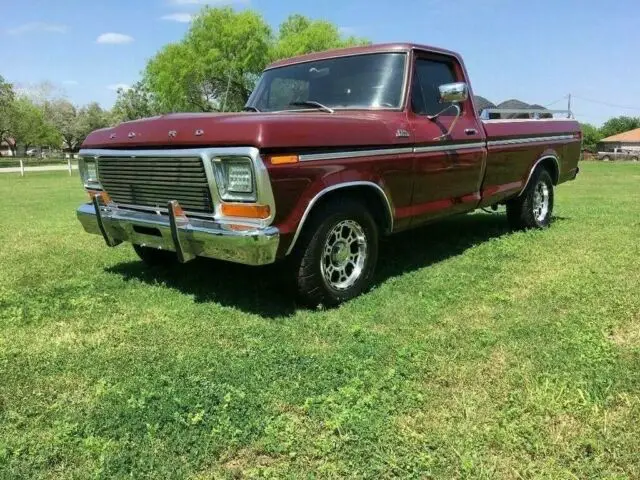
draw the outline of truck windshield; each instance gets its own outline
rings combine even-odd
[[[303,63],[271,69],[264,72],[249,99],[245,108],[262,111],[274,111],[321,108],[311,105],[315,103],[329,109],[356,109],[401,108],[407,54],[403,53],[380,53],[343,57]]]

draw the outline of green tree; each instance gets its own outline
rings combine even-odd
[[[598,128],[590,124],[586,123],[581,123],[580,126],[582,131],[583,139],[583,148],[591,152],[596,152],[597,148],[597,145],[603,137],[601,133]]]
[[[338,27],[330,22],[322,20],[312,20],[299,14],[295,14],[288,17],[280,26],[277,38],[272,46],[271,59],[275,60],[325,50],[366,44],[369,43],[366,39],[353,37],[343,38]]]
[[[600,132],[603,138],[621,133],[638,128],[640,128],[640,117],[619,116],[610,119],[601,127]]]
[[[27,151],[30,147],[56,146],[60,137],[53,125],[47,121],[43,106],[35,103],[28,97],[22,96],[14,99],[11,112],[9,134],[13,139],[15,148],[20,146],[23,151]]]
[[[128,121],[152,116],[161,112],[146,85],[142,82],[137,82],[133,87],[127,90],[119,89],[117,93],[117,98],[112,110],[113,119],[118,122]]]
[[[17,146],[22,146],[25,151],[34,146],[41,146],[45,124],[43,112],[31,101],[25,97],[20,97],[14,101],[14,115],[11,133]]]
[[[49,121],[57,131],[62,139],[63,147],[68,150],[76,150],[80,141],[80,134],[78,126],[78,109],[72,103],[65,99],[57,99],[47,103],[46,111]]]
[[[249,10],[237,12],[230,8],[213,8],[205,7],[196,18],[182,42],[166,45],[147,65],[144,76],[144,82],[156,100],[160,111],[216,111],[240,109],[248,97],[257,76],[268,61],[271,38],[270,28],[259,14]]]
[[[14,109],[15,93],[13,89],[13,84],[6,82],[2,76],[0,76],[0,142],[5,141],[13,149],[14,146],[12,142],[10,133],[11,131],[11,122],[14,117]]]
[[[110,112],[103,110],[97,102],[92,102],[78,110],[76,122],[76,131],[78,143],[81,143],[87,135],[96,130],[110,126],[113,122],[111,117]]]
[[[128,119],[137,118],[152,113],[179,111],[236,111],[241,109],[246,102],[261,72],[270,61],[280,58],[334,48],[363,44],[366,40],[353,37],[344,38],[336,26],[326,21],[312,20],[300,15],[292,15],[281,24],[275,37],[266,22],[258,13],[248,10],[237,12],[230,8],[215,8],[205,7],[196,18],[184,38],[179,42],[166,45],[149,61],[144,72],[143,79],[137,90],[120,94],[116,114],[119,118]]]

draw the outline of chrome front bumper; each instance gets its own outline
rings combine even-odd
[[[161,215],[100,205],[96,199],[93,204],[85,204],[78,208],[77,215],[86,232],[101,235],[109,246],[114,246],[124,241],[144,246],[177,252],[178,260],[183,262],[198,256],[213,258],[251,265],[263,265],[275,262],[279,239],[279,230],[273,226],[262,228],[250,226],[234,225],[208,220],[190,218],[177,214],[169,207],[169,215]]]

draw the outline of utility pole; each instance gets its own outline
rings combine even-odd
[[[569,93],[567,97],[568,99],[568,117],[566,118],[572,118],[571,103],[571,94]]]

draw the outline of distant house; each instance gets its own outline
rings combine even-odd
[[[636,152],[640,152],[640,128],[632,130],[608,137],[601,140],[598,145],[598,150],[606,152],[625,151]]]
[[[4,141],[0,142],[0,156],[4,157],[13,156],[13,152],[11,148],[12,144],[13,146],[13,140],[9,138],[9,142],[12,142],[11,144],[6,141]]]

